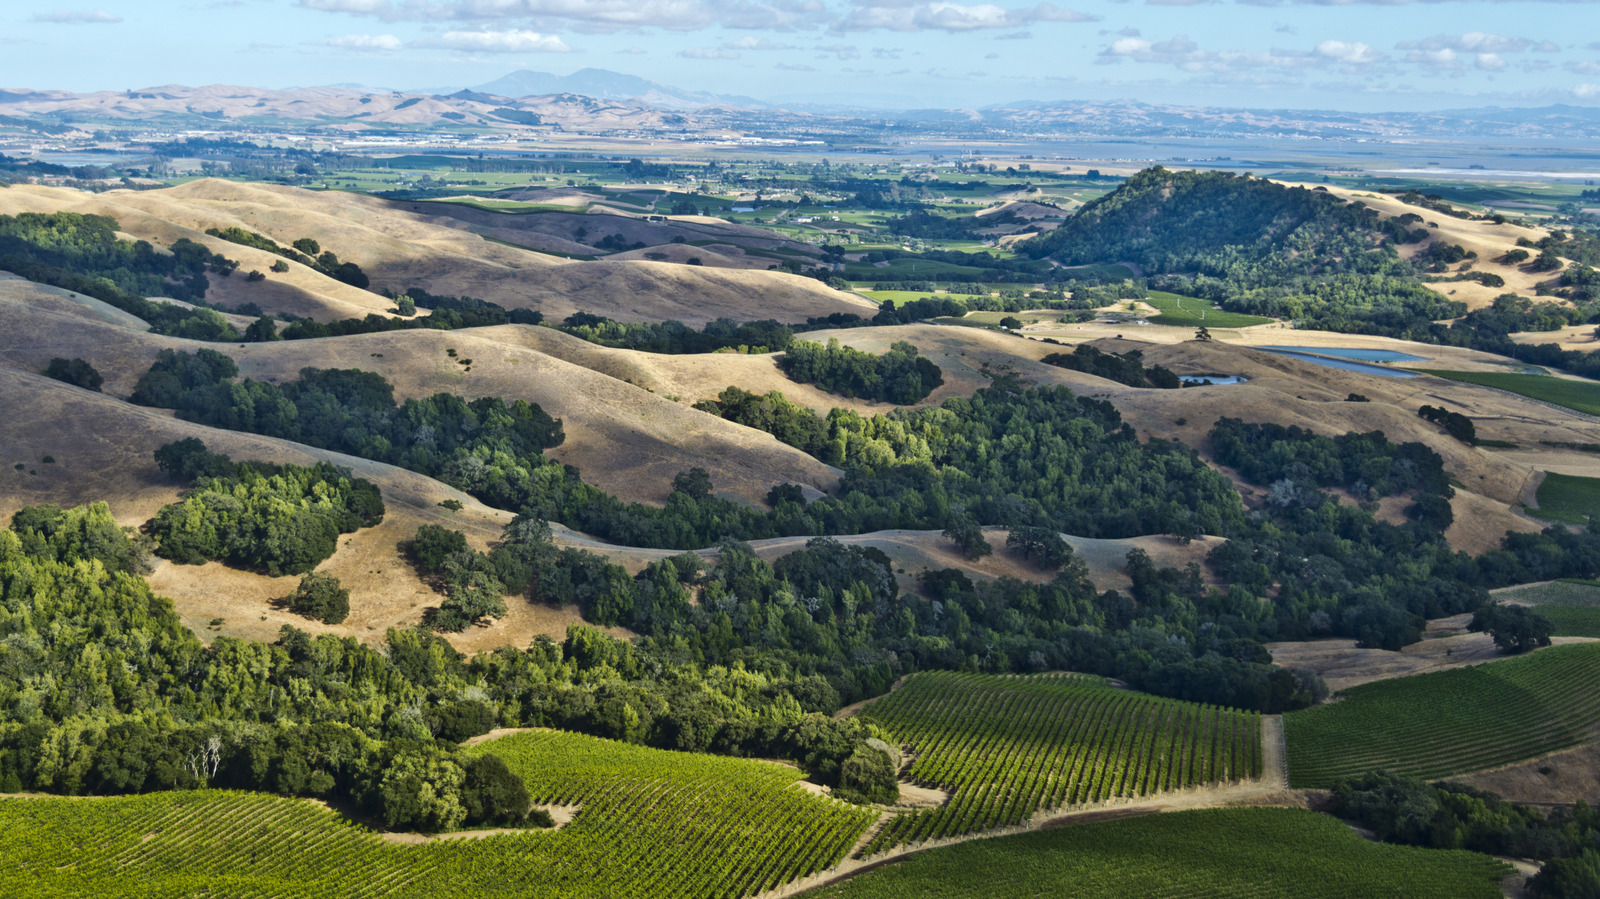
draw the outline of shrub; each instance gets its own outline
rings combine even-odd
[[[99,392],[103,383],[103,377],[91,364],[80,358],[67,359],[56,357],[51,359],[43,373],[47,377],[89,390]]]
[[[336,577],[313,571],[304,576],[289,600],[289,608],[297,614],[322,621],[327,624],[339,624],[349,616],[349,591],[342,586]]]

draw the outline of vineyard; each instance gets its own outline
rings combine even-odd
[[[558,831],[525,831],[398,846],[313,802],[252,794],[212,791],[98,799],[0,799],[0,895],[70,897],[315,897],[319,899],[377,899],[381,897],[693,897],[742,897],[838,863],[878,814],[796,788],[799,771],[778,764],[662,751],[564,733],[535,731],[486,744],[526,780],[537,803],[582,804],[576,819]]]
[[[1551,622],[1553,636],[1600,637],[1600,582],[1565,580],[1495,591],[1494,596],[1496,600],[1531,604]]]
[[[984,899],[995,896],[1112,899],[1137,896],[1170,899],[1353,899],[1403,896],[1412,899],[1495,899],[1502,895],[1498,882],[1511,868],[1481,853],[1406,847],[1367,841],[1333,817],[1299,809],[1246,808],[1177,812],[971,842],[933,849],[806,894],[806,899],[901,899],[936,896],[946,899]]]
[[[870,706],[865,715],[882,724],[903,743],[911,745],[915,760],[908,773],[915,782],[951,792],[950,802],[940,808],[897,816],[875,835],[863,852],[868,856],[904,844],[961,835],[999,826],[1020,824],[1037,811],[1259,776],[1262,763],[1259,715],[1160,698],[1107,686],[1095,679],[1068,675],[1011,677],[934,672],[910,676],[900,689]]]
[[[1284,715],[1290,782],[1294,787],[1325,787],[1344,777],[1379,769],[1429,778],[1487,769],[1570,747],[1591,738],[1600,722],[1600,692],[1593,688],[1600,675],[1600,643],[1553,647],[1524,657],[1477,666],[1377,682],[1343,691],[1341,701]]]

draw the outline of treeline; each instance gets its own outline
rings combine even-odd
[[[907,405],[921,401],[943,383],[942,372],[932,361],[918,355],[916,348],[908,342],[895,342],[884,355],[876,355],[841,345],[835,337],[825,345],[799,339],[791,343],[777,364],[786,376],[799,383],[814,384],[823,390],[840,395]]]
[[[149,322],[156,333],[198,340],[239,341],[240,335],[220,314],[208,308],[188,309],[173,304],[148,301],[145,296],[165,296],[202,306],[210,283],[206,272],[228,277],[239,263],[212,252],[202,245],[180,237],[164,254],[147,242],[117,239],[118,222],[106,216],[71,213],[23,213],[16,216],[0,215],[0,267],[30,280],[85,294]]]
[[[839,783],[842,765],[868,738],[889,736],[857,721],[831,719],[840,697],[821,676],[694,666],[676,654],[616,641],[589,627],[573,626],[562,644],[539,636],[527,650],[505,648],[468,659],[425,630],[390,630],[379,648],[332,635],[313,637],[286,626],[272,645],[217,636],[206,646],[182,625],[168,600],[153,595],[131,559],[131,545],[102,506],[68,512],[24,510],[0,536],[0,596],[6,597],[6,646],[0,681],[0,791],[109,794],[203,787],[253,789],[346,802],[394,829],[446,830],[477,823],[518,823],[516,794],[498,766],[477,767],[456,744],[496,727],[555,727],[664,748],[796,760],[823,783]],[[34,524],[63,518],[78,523],[41,534]]]
[[[135,402],[176,409],[180,417],[231,429],[261,433],[394,464],[440,479],[494,506],[568,525],[616,544],[684,549],[707,547],[724,538],[757,539],[787,535],[856,533],[889,528],[943,529],[961,508],[984,524],[1043,525],[1086,536],[1120,537],[1154,533],[1224,533],[1240,515],[1237,495],[1189,449],[1167,441],[1140,442],[1110,404],[1077,397],[1063,388],[1022,389],[1009,382],[931,408],[866,418],[844,409],[828,415],[828,448],[821,457],[845,466],[848,474],[838,496],[807,504],[789,500],[768,513],[691,488],[674,490],[664,508],[624,503],[582,481],[576,468],[555,463],[541,453],[562,440],[561,426],[532,404],[487,398],[470,402],[445,394],[395,405],[391,387],[376,373],[303,369],[301,380],[283,385],[233,380],[237,369],[228,357],[207,349],[193,354],[164,351],[134,391]]]
[[[340,261],[332,251],[324,251],[315,239],[307,237],[294,241],[292,247],[283,247],[264,235],[231,226],[225,229],[207,228],[206,234],[234,243],[267,251],[299,263],[334,279],[361,289],[366,289],[370,284],[370,279],[356,263]]]
[[[159,556],[185,565],[219,560],[231,566],[276,576],[306,573],[335,553],[340,535],[380,523],[386,510],[377,486],[327,462],[308,467],[251,461],[234,463],[225,455],[210,453],[199,439],[188,438],[161,447],[154,453],[159,469],[190,485],[180,501],[162,508],[147,526]]]
[[[1042,358],[1042,362],[1064,368],[1080,371],[1137,388],[1176,389],[1185,385],[1176,374],[1159,365],[1144,366],[1141,352],[1136,350],[1123,354],[1109,354],[1086,344],[1080,344],[1071,354],[1051,353]]]
[[[361,319],[345,319],[322,323],[308,318],[292,321],[279,333],[269,319],[259,320],[245,336],[265,340],[278,339],[293,340],[410,330],[447,330],[515,324],[537,325],[543,322],[543,314],[535,310],[519,309],[508,310],[496,304],[468,296],[436,296],[418,288],[411,288],[407,294],[396,297],[397,311],[410,315],[417,306],[430,309],[429,315],[412,318],[400,318],[372,313]],[[257,337],[255,330],[262,329]]]
[[[793,340],[793,329],[772,320],[739,323],[723,317],[709,322],[698,332],[678,321],[670,320],[659,323],[620,323],[595,314],[578,312],[563,320],[560,330],[601,346],[668,354],[708,353],[730,349],[751,353],[781,352],[788,349]]]
[[[1272,711],[1304,706],[1314,699],[1314,678],[1271,667],[1270,656],[1258,644],[1172,616],[1145,586],[1168,575],[1133,557],[1137,601],[1114,591],[1098,593],[1071,549],[1054,530],[1018,528],[1022,538],[1007,545],[1020,556],[1057,573],[1045,584],[1011,579],[974,583],[958,570],[929,571],[922,582],[932,601],[899,593],[890,559],[876,548],[847,546],[823,537],[769,564],[742,542],[721,543],[715,564],[688,553],[651,563],[636,577],[592,552],[555,548],[539,522],[519,518],[487,555],[471,551],[459,532],[418,532],[418,546],[452,545],[450,567],[491,572],[510,593],[553,606],[576,606],[590,622],[628,627],[641,635],[640,648],[691,660],[698,665],[731,665],[758,672],[798,671],[823,676],[844,703],[882,694],[899,676],[925,669],[1020,672],[1068,669],[1122,678],[1145,690],[1206,702]]]
[[[1465,849],[1482,853],[1543,861],[1542,869],[1526,883],[1531,894],[1542,899],[1584,899],[1600,893],[1600,813],[1581,800],[1572,807],[1536,808],[1506,801],[1493,793],[1454,783],[1429,784],[1414,778],[1379,771],[1334,785],[1331,813],[1364,826],[1385,842],[1444,849]]]

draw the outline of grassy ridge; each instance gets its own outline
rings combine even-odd
[[[1600,415],[1600,382],[1562,378],[1552,376],[1503,372],[1470,372],[1419,368],[1412,370],[1439,377],[1503,390],[1593,415]]]
[[[1552,473],[1547,473],[1536,493],[1538,505],[1537,516],[1546,519],[1581,525],[1586,524],[1591,516],[1600,515],[1600,478],[1593,478]]]
[[[910,676],[901,688],[870,706],[863,715],[881,723],[902,742],[911,744],[917,757],[909,772],[912,780],[951,792],[951,801],[937,809],[901,815],[881,829],[864,851],[868,855],[900,845],[1021,823],[1038,810],[1179,789],[1196,784],[1257,776],[1261,768],[1259,716],[1110,688],[1097,679],[1068,675],[1010,677],[929,672]]]
[[[1160,310],[1160,314],[1149,319],[1155,324],[1192,327],[1225,328],[1245,327],[1272,322],[1271,318],[1227,312],[1217,307],[1211,301],[1160,291],[1150,291],[1146,302]]]
[[[1027,897],[1071,897],[1075,899],[1120,899],[1124,897],[1294,899],[1353,899],[1403,896],[1412,899],[1492,899],[1501,895],[1497,881],[1511,870],[1489,856],[1470,852],[1421,849],[1366,841],[1331,816],[1298,809],[1252,808],[1179,812],[972,842],[931,850],[805,895],[810,899],[873,899]]]
[[[1293,787],[1327,787],[1341,778],[1380,769],[1429,779],[1476,771],[1534,757],[1582,743],[1600,722],[1600,692],[1592,688],[1600,674],[1600,643],[1547,648],[1532,655],[1488,664],[1377,682],[1345,690],[1340,701],[1284,715],[1290,782]]]
[[[0,799],[0,896],[75,896],[114,899],[186,896],[363,899],[394,897],[441,899],[570,899],[574,897],[736,899],[837,863],[877,814],[796,788],[799,771],[779,764],[655,750],[562,732],[537,732],[501,738],[477,749],[499,755],[526,780],[537,802],[581,803],[577,818],[557,832],[528,831],[398,846],[314,802],[227,791],[174,792],[101,799]]]

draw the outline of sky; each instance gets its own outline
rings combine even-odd
[[[31,0],[0,3],[0,89],[126,90],[168,84],[231,84],[276,88],[349,83],[403,90],[473,87],[520,69],[566,74],[588,66],[631,74],[681,88],[781,102],[829,102],[881,107],[973,107],[1026,100],[1127,100],[1197,106],[1395,111],[1489,106],[1600,105],[1600,0],[1065,0],[1058,2],[949,2],[938,0],[189,0],[68,5]]]

